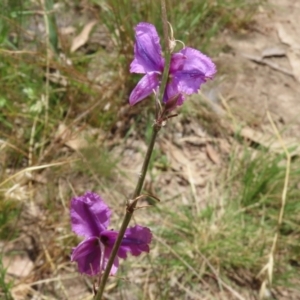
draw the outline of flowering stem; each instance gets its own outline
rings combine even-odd
[[[166,10],[166,5],[165,0],[161,0],[161,8],[162,14],[163,30],[165,49],[165,65],[160,88],[161,97],[163,98],[168,79],[169,73],[170,64],[171,52],[169,44],[168,25],[167,15]]]
[[[109,259],[105,270],[102,276],[100,285],[97,293],[94,300],[101,300],[104,291],[105,285],[107,280],[115,258],[116,256],[123,238],[126,230],[131,219],[137,202],[135,200],[132,204],[128,203],[125,216],[119,232],[118,236],[114,245]],[[153,128],[151,139],[147,151],[139,178],[133,196],[133,200],[138,197],[141,193],[149,164],[158,132],[161,128],[161,125],[156,123]]]
[[[134,211],[137,203],[137,201],[132,201],[132,203],[128,203],[125,215],[117,238],[113,247],[105,270],[102,276],[98,291],[94,299],[95,300],[101,300],[108,277],[113,264],[116,257],[123,238],[126,230],[132,217]],[[148,168],[153,150],[157,135],[163,125],[163,119],[158,117],[153,127],[151,138],[147,151],[143,164],[141,172],[133,195],[132,200],[135,200],[141,193]],[[168,28],[168,24],[166,10],[166,5],[165,0],[161,0],[162,17],[165,45],[165,65],[160,90],[162,100],[167,83],[168,79],[170,63],[171,53],[169,45]]]

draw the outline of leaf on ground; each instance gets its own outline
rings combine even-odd
[[[86,138],[85,140],[84,132],[81,131],[77,133],[72,132],[70,128],[65,125],[66,124],[61,123],[58,128],[55,137],[55,139],[61,141],[67,146],[72,149],[76,151],[83,148],[87,147],[88,144]]]
[[[14,256],[4,256],[3,259],[3,265],[6,270],[7,268],[7,274],[16,278],[25,277],[29,275],[32,272],[34,265],[27,255],[16,255]]]
[[[277,23],[276,26],[278,35],[282,43],[289,45],[292,49],[296,49],[300,50],[300,41],[299,36],[292,24],[287,23],[281,24],[283,23]]]
[[[97,21],[95,20],[93,20],[91,21],[85,25],[81,32],[74,38],[71,47],[71,52],[74,52],[82,46],[88,41],[89,37],[90,34],[93,28],[96,25]]]
[[[229,142],[227,141],[229,140],[223,139],[219,139],[219,147],[222,153],[229,154],[230,154],[231,148],[231,146]]]
[[[216,151],[211,145],[207,143],[206,146],[206,152],[209,159],[214,163],[218,165],[220,164],[221,160],[219,155]]]
[[[300,82],[300,38],[299,40],[300,33],[299,26],[295,26],[295,24],[291,23],[278,23],[277,25],[277,29],[278,35],[282,43],[289,45],[290,47],[287,52],[287,56],[289,60],[291,66],[293,70],[293,74],[297,81]]]
[[[288,51],[287,56],[288,58],[293,71],[294,77],[298,80],[296,81],[300,82],[300,49],[299,51],[295,51],[292,50]]]
[[[31,286],[29,284],[25,284],[21,283],[22,284],[18,284],[12,287],[11,292],[11,294],[14,300],[22,300],[27,299],[28,295],[31,290]],[[30,299],[36,299],[34,297]]]
[[[182,150],[175,146],[173,144],[166,140],[165,140],[161,142],[161,146],[163,150],[166,154],[168,158],[168,160],[171,164],[171,168],[177,172],[179,172],[177,174],[184,178],[187,182],[190,182],[192,177],[193,179],[193,184],[201,186],[206,183],[203,177],[198,168],[197,164],[193,162],[188,159],[189,155]]]

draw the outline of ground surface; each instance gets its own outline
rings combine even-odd
[[[299,26],[297,25],[300,6],[296,1],[269,1],[268,7],[262,10],[256,19],[257,23],[255,24],[252,32],[243,37],[227,37],[227,43],[233,48],[233,54],[224,54],[225,67],[236,70],[236,75],[231,75],[235,84],[226,86],[226,94],[235,98],[234,104],[251,114],[253,125],[266,125],[266,109],[271,112],[275,120],[279,121],[286,130],[286,135],[299,137],[299,116],[300,112],[299,101],[299,83],[300,79],[299,68]]]

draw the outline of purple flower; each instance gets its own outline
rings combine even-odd
[[[132,92],[129,99],[130,105],[134,105],[139,102],[158,89],[162,75],[165,63],[159,41],[159,37],[155,28],[152,24],[146,23],[140,23],[135,27],[136,37],[136,41],[134,47],[134,59],[130,66],[130,72],[145,74],[143,78],[138,83]],[[201,84],[205,83],[208,78],[212,79],[216,71],[215,65],[210,58],[193,48],[186,47],[177,53],[172,54],[171,58],[168,81],[163,100],[165,102],[172,98],[177,97],[177,105],[182,105],[184,98],[184,94],[191,95],[189,94],[197,93],[200,88]]]
[[[71,261],[77,261],[79,272],[89,275],[96,275],[106,268],[111,251],[118,235],[118,231],[112,230],[107,230],[110,220],[111,211],[98,194],[86,191],[85,195],[73,198],[71,204],[71,218],[72,230],[77,234],[85,238],[78,246],[73,249],[71,257]],[[127,229],[116,257],[113,264],[110,274],[115,274],[118,268],[118,257],[125,259],[127,256],[127,252],[131,252],[132,255],[137,256],[144,252],[149,252],[149,245],[152,238],[151,229],[137,225]]]

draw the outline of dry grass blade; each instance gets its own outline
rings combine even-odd
[[[78,160],[76,159],[71,159],[73,160],[69,160],[62,162],[52,163],[38,166],[34,166],[26,168],[20,171],[9,177],[0,183],[0,187],[3,186],[10,181],[19,176],[19,175],[27,172],[39,170],[47,168],[56,166],[60,166],[66,164],[76,161]]]
[[[271,250],[270,250],[268,262],[266,264],[258,274],[257,277],[264,275],[265,277],[261,286],[259,295],[260,299],[266,298],[264,297],[269,294],[267,290],[267,286],[268,284],[270,289],[273,279],[274,264],[275,260],[274,258],[279,236],[279,231],[283,221],[284,212],[286,204],[288,188],[290,174],[291,164],[291,156],[288,150],[285,145],[283,140],[268,110],[267,112],[267,116],[274,132],[277,138],[281,145],[286,157],[286,169],[285,173],[284,186],[282,191],[281,200],[281,205],[278,218],[277,225],[277,229],[273,239]]]
[[[45,110],[44,123],[44,132],[46,132],[48,126],[49,118],[49,93],[50,87],[49,83],[50,73],[50,62],[51,56],[50,45],[52,44],[53,49],[57,50],[57,36],[55,28],[55,19],[53,15],[51,17],[49,14],[49,10],[46,8],[52,9],[53,5],[52,0],[41,0],[41,5],[43,9],[44,13],[44,21],[46,32],[46,66],[45,75],[46,79],[45,84],[45,95],[41,95],[44,99]],[[46,138],[46,134],[44,134],[42,145],[44,145]],[[44,146],[42,146],[40,154],[43,154]]]
[[[189,264],[173,249],[162,239],[156,235],[154,235],[155,239],[161,243],[164,246],[179,260],[197,277],[202,283],[203,281],[203,280],[196,270]]]
[[[224,286],[228,291],[232,293],[232,295],[236,297],[236,298],[240,300],[244,300],[246,299],[235,290],[227,284],[219,277],[217,272],[213,266],[211,264],[207,258],[200,252],[199,253],[202,258],[206,263],[209,267],[215,276],[218,281],[218,282],[220,286]]]

